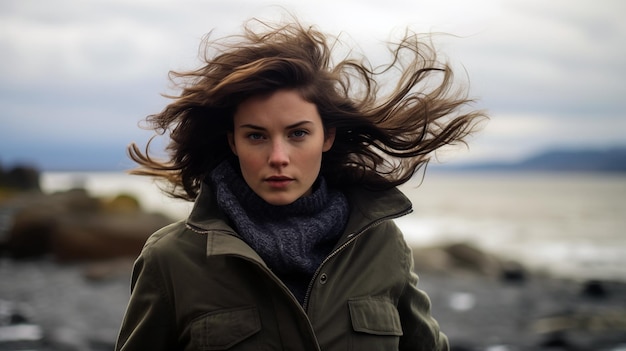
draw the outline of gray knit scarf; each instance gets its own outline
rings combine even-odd
[[[312,195],[302,197],[290,204],[282,206],[270,205],[254,192],[228,161],[224,161],[211,172],[210,178],[216,193],[218,204],[232,222],[240,237],[258,253],[268,266],[286,285],[302,304],[313,274],[337,242],[346,224],[349,212],[348,203],[342,192],[329,190],[323,177],[318,177]]]

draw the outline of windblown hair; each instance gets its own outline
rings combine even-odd
[[[235,158],[228,145],[227,134],[233,127],[233,116],[239,104],[251,96],[264,95],[283,89],[291,89],[300,93],[303,99],[316,105],[325,129],[335,128],[336,136],[332,148],[323,155],[321,172],[330,186],[339,187],[350,184],[361,184],[372,189],[386,189],[405,183],[432,158],[435,151],[446,145],[464,142],[464,138],[472,132],[484,115],[481,111],[464,112],[464,107],[470,102],[464,89],[453,89],[453,74],[448,64],[439,62],[430,42],[423,42],[417,34],[407,31],[399,42],[389,44],[391,63],[373,68],[364,57],[355,58],[348,54],[336,61],[333,52],[341,43],[337,37],[330,37],[312,27],[306,27],[296,22],[284,25],[272,25],[256,20],[245,24],[243,34],[214,40],[207,36],[204,42],[204,67],[188,72],[170,72],[172,80],[180,79],[183,83],[181,93],[161,113],[148,116],[145,121],[160,135],[169,133],[170,140],[166,149],[170,159],[158,160],[149,155],[149,141],[143,153],[135,143],[129,146],[129,156],[141,166],[131,173],[157,177],[168,181],[171,188],[164,190],[172,196],[192,200],[197,196],[201,183],[217,164],[226,159]]]

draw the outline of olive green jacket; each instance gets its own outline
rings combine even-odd
[[[448,350],[447,340],[430,314],[430,301],[426,294],[416,287],[419,278],[412,272],[413,261],[411,252],[392,219],[411,212],[411,204],[400,191],[372,192],[361,189],[347,191],[351,213],[344,233],[331,254],[324,260],[311,281],[304,304],[300,305],[288,289],[249,246],[237,237],[235,232],[218,208],[212,190],[204,185],[189,219],[162,228],[149,238],[134,267],[131,286],[132,292],[115,350],[133,351],[188,350]]]

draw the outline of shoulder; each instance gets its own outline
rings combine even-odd
[[[400,190],[395,187],[385,190],[374,190],[358,185],[350,186],[344,189],[344,193],[351,202],[362,204],[369,204],[383,202],[387,203],[390,206],[404,207],[412,205],[410,201]]]
[[[381,248],[382,246],[401,254],[407,252],[407,246],[402,232],[396,224],[394,220],[412,212],[412,205],[410,201],[402,192],[395,188],[378,191],[369,190],[363,187],[356,186],[348,188],[345,192],[350,205],[350,214],[348,222],[345,229],[348,236],[354,235],[367,232],[366,241],[375,247]]]
[[[412,203],[401,191],[396,188],[392,188],[387,190],[371,190],[361,186],[351,186],[344,190],[344,193],[348,199],[351,211],[351,216],[363,217],[370,220],[377,220],[383,218],[395,218],[412,212]]]
[[[407,215],[413,211],[412,203],[401,191],[396,188],[392,188],[387,190],[369,190],[363,187],[356,186],[348,189],[345,193],[349,200],[351,212],[350,217],[349,224],[347,229],[353,232],[358,232],[358,228],[368,228],[368,232],[382,235],[371,235],[372,240],[383,240],[377,245],[390,245],[394,246],[398,253],[405,254],[409,252],[408,246],[404,238],[404,235],[394,220],[400,217]]]
[[[170,246],[178,240],[181,236],[181,234],[187,230],[183,221],[177,221],[160,229],[152,234],[146,241],[144,247],[144,251],[149,250],[157,249]]]
[[[178,221],[162,228],[151,235],[147,240],[142,250],[141,255],[144,259],[166,260],[175,259],[179,256],[183,255],[200,254],[204,254],[206,246],[206,235],[199,234],[189,230],[186,226],[185,221]]]

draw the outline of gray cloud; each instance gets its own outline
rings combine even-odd
[[[335,33],[342,31],[366,53],[378,57],[383,52],[381,42],[408,25],[419,31],[449,32],[459,37],[435,37],[443,52],[455,65],[468,71],[472,95],[480,98],[479,107],[488,108],[493,120],[474,140],[475,145],[463,159],[520,157],[529,152],[551,145],[592,145],[626,144],[625,104],[626,87],[622,80],[626,75],[626,23],[620,18],[626,11],[626,3],[619,0],[608,0],[601,3],[564,1],[453,1],[319,1],[314,4],[284,0],[282,5],[307,22],[316,24],[324,30]],[[279,7],[253,1],[208,2],[190,1],[166,1],[162,2],[58,0],[50,3],[28,0],[9,0],[0,3],[0,50],[3,62],[0,69],[0,161],[43,158],[47,149],[63,153],[57,145],[102,145],[101,149],[122,150],[129,141],[145,141],[147,133],[137,128],[137,123],[146,115],[157,112],[168,102],[158,95],[168,90],[167,71],[195,67],[200,38],[214,27],[216,36],[234,33],[245,19],[255,16],[274,19],[283,15]]]

